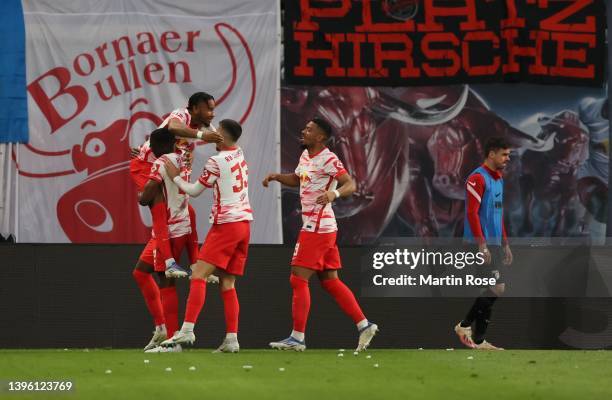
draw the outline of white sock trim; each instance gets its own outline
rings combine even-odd
[[[356,324],[358,330],[360,330],[368,326],[368,320],[366,319],[364,319],[360,321]]]
[[[300,332],[293,330],[292,329],[291,336],[294,338],[298,340],[303,342],[305,337],[305,333],[304,332]]]
[[[237,333],[226,333],[226,339],[231,340],[237,340]]]
[[[193,332],[194,326],[196,324],[188,322],[183,322],[181,329],[181,331],[186,332]]]

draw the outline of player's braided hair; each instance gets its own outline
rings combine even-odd
[[[187,108],[191,110],[192,108],[196,106],[200,103],[202,102],[206,102],[206,103],[210,100],[214,100],[214,97],[208,93],[204,92],[197,92],[193,94],[189,97]]]

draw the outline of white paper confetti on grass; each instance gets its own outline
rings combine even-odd
[[[144,361],[145,365],[146,364],[150,363],[150,360],[146,359]]]
[[[354,354],[352,355],[356,356],[360,353],[356,351],[352,353]]]
[[[447,348],[446,351],[454,351],[454,348]]]
[[[342,353],[338,353],[338,355],[336,356],[340,357],[344,357],[344,354]]]
[[[475,358],[472,356],[468,356],[467,358],[468,360],[472,360]]]
[[[172,368],[170,367],[168,367],[166,368],[165,369],[166,372],[171,372],[172,370]]]
[[[108,369],[104,372],[107,374],[111,374],[112,372],[112,370]]]
[[[366,359],[370,359],[373,357],[371,355],[367,355],[366,358]]]
[[[189,369],[191,371],[195,371],[196,369],[196,367],[194,366],[190,366]]]
[[[243,369],[248,370],[252,369],[254,367],[251,365],[243,365]]]
[[[374,368],[378,368],[379,366],[379,364],[377,363],[373,365]]]
[[[340,349],[337,351],[341,352],[345,352],[345,349]]]
[[[285,368],[281,367],[279,369],[280,372],[284,372],[285,370]]]

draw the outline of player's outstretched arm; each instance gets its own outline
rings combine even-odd
[[[156,199],[161,192],[160,187],[160,183],[156,182],[155,180],[149,179],[145,185],[143,191],[139,195],[138,201],[140,205],[145,206],[150,206],[154,205]]]
[[[276,181],[284,185],[292,187],[298,187],[300,184],[300,179],[296,174],[292,173],[290,174],[270,174],[264,179],[262,183],[264,187],[268,187],[269,183],[273,181]]]
[[[176,136],[196,139],[200,139],[208,143],[218,143],[224,140],[221,134],[215,131],[210,129],[202,130],[197,130],[189,127],[181,121],[177,119],[171,119],[168,123],[168,130]]]
[[[317,204],[325,205],[325,204],[333,202],[336,199],[340,197],[348,197],[352,195],[356,190],[356,186],[354,182],[348,173],[343,173],[342,175],[335,177],[340,185],[337,189],[332,191],[328,191],[319,196],[316,200]]]
[[[164,165],[166,173],[171,180],[184,192],[194,197],[198,197],[204,190],[205,186],[198,181],[191,183],[184,180],[179,176],[180,171],[170,160],[165,160]]]

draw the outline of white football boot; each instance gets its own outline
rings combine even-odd
[[[161,346],[161,345],[151,349],[150,349],[144,352],[146,353],[175,353],[182,352],[182,347],[179,343],[174,345],[166,346]]]
[[[358,345],[355,351],[360,352],[366,350],[369,345],[371,341],[379,330],[378,325],[368,321],[368,325],[359,331],[359,338]]]
[[[188,344],[192,345],[195,340],[195,334],[191,331],[185,332],[181,330],[177,330],[172,337],[162,342],[160,346],[171,346],[177,344]]]
[[[149,343],[144,347],[144,351],[146,352],[146,351],[154,348],[159,346],[163,341],[167,339],[167,332],[165,329],[161,330],[156,329],[153,333],[153,335]]]
[[[213,353],[238,353],[240,349],[239,343],[237,339],[231,339],[225,338],[221,345],[215,350],[214,349]]]

